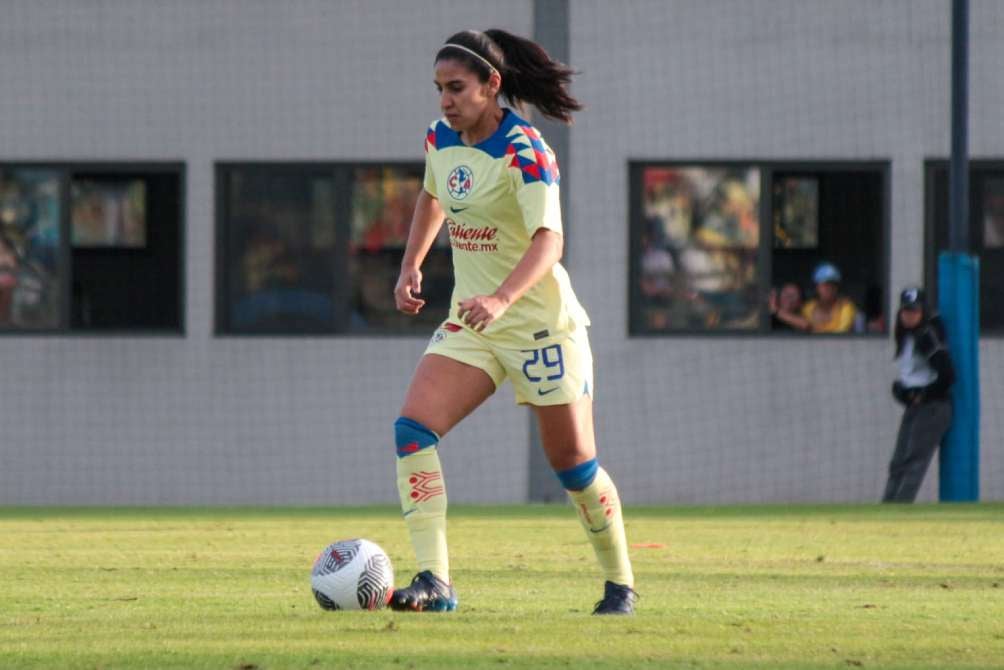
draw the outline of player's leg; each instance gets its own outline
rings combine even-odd
[[[597,605],[596,614],[626,614],[632,612],[636,595],[633,590],[634,579],[628,552],[621,505],[616,487],[607,472],[597,463],[591,397],[584,395],[575,402],[563,405],[534,406],[539,423],[542,444],[546,455],[572,502],[597,558],[606,580],[604,597]]]
[[[533,348],[500,356],[515,387],[517,402],[532,404],[539,423],[542,445],[551,466],[555,470],[576,510],[607,580],[605,596],[596,609],[597,613],[631,613],[636,595],[633,591],[633,576],[628,555],[618,491],[606,471],[598,465],[592,415],[592,357],[585,329],[581,329],[555,341],[546,341]]]
[[[409,587],[394,591],[390,605],[396,609],[431,610],[450,610],[456,607],[456,596],[450,581],[446,529],[447,496],[438,450],[439,439],[476,408],[494,392],[502,371],[486,351],[479,352],[475,336],[454,332],[449,337],[451,348],[446,350],[440,329],[416,370],[406,395],[400,416],[395,423],[395,440],[397,448],[397,483],[404,517],[416,555],[419,572]]]
[[[410,383],[401,410],[401,416],[420,422],[441,437],[447,433],[495,392],[496,384],[491,375],[480,367],[430,352],[422,357]]]

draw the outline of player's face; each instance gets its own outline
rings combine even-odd
[[[451,127],[459,132],[473,128],[496,104],[498,89],[494,84],[495,76],[491,77],[487,83],[479,81],[478,75],[457,60],[444,59],[437,62],[435,66],[435,83],[440,95],[440,106]]]

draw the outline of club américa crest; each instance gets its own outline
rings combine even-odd
[[[449,333],[455,333],[461,331],[462,327],[453,323],[447,322],[439,326],[441,327],[434,332],[431,343],[436,344],[443,341],[447,337]]]
[[[453,169],[450,173],[447,180],[447,188],[450,195],[457,200],[462,200],[468,196],[473,187],[473,174],[470,168],[464,165],[462,165]]]

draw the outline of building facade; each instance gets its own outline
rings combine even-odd
[[[571,0],[559,26],[547,22],[546,0],[414,3],[403,0],[150,2],[49,0],[0,8],[0,183],[6,186],[13,255],[53,283],[32,312],[12,310],[0,336],[0,504],[364,504],[396,501],[392,423],[432,327],[402,325],[384,303],[402,220],[401,203],[420,171],[425,128],[438,114],[431,64],[438,44],[457,29],[497,27],[564,43],[578,75],[572,92],[587,106],[560,142],[567,236],[565,265],[593,321],[597,432],[601,456],[629,503],[699,503],[875,501],[880,495],[900,416],[888,390],[894,374],[889,328],[899,287],[932,281],[932,253],[939,235],[939,167],[949,154],[949,0],[688,2]],[[452,501],[498,503],[548,497],[547,485],[530,486],[540,469],[528,413],[506,387],[443,441],[442,453]],[[974,0],[972,10],[970,149],[986,193],[975,195],[987,299],[995,299],[995,196],[1004,157],[1003,5]],[[784,281],[802,282],[817,261],[837,259],[863,316],[856,333],[843,336],[790,335],[773,331],[765,305],[769,290]],[[981,345],[981,498],[1004,500],[1004,345],[991,301]],[[264,289],[269,278],[294,276],[296,286]],[[936,464],[920,497],[936,499]],[[694,308],[678,310],[680,277]],[[30,236],[49,220],[48,247]],[[796,229],[801,236],[787,248],[778,241]],[[427,274],[449,285],[441,265]],[[272,318],[278,302],[295,312]],[[110,210],[121,227],[108,233]]]

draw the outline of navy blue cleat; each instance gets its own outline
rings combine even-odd
[[[398,611],[420,611],[445,612],[454,611],[458,604],[458,599],[452,584],[448,584],[434,575],[431,571],[426,570],[417,574],[408,587],[394,591],[389,603],[391,608]]]
[[[597,602],[593,611],[593,615],[634,615],[634,605],[640,596],[630,587],[606,581],[603,599]]]

